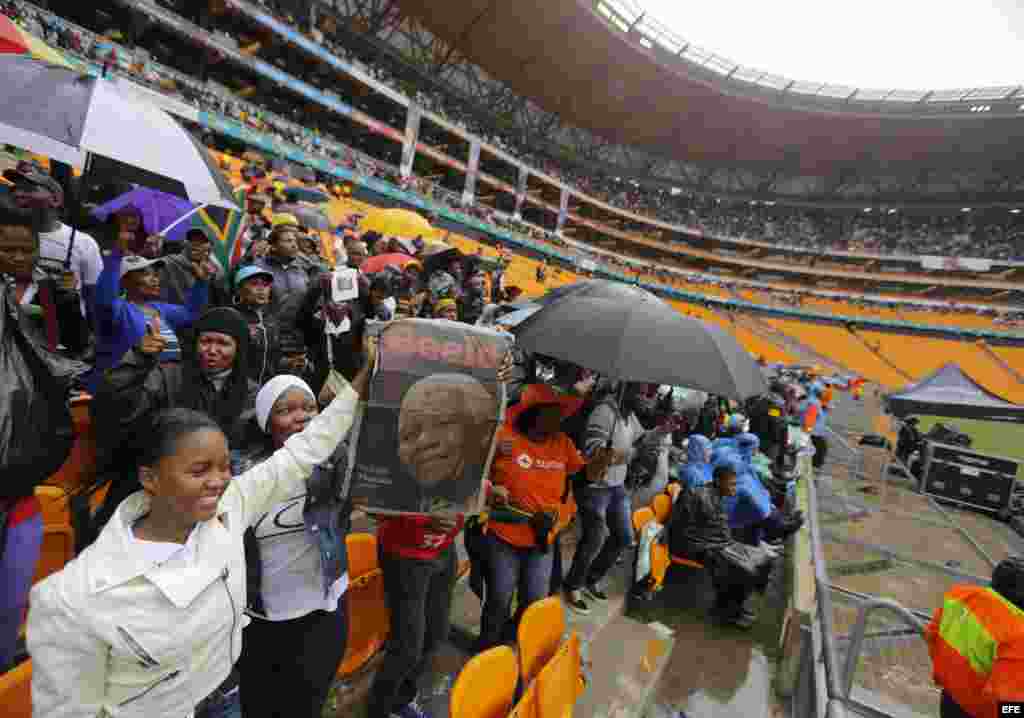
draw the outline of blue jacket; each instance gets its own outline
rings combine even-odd
[[[87,382],[90,391],[95,391],[98,379],[105,371],[118,365],[125,354],[141,341],[146,330],[146,315],[139,307],[119,297],[120,289],[120,271],[122,255],[114,250],[106,259],[96,287],[94,303],[94,312],[96,323],[96,358],[95,367]],[[196,320],[208,303],[208,283],[197,281],[189,291],[188,303],[184,306],[152,301],[146,305],[159,312],[162,323],[170,327],[176,332],[188,327]]]
[[[742,434],[737,437],[738,450],[730,455],[737,475],[737,496],[725,498],[726,511],[732,528],[740,528],[759,523],[771,514],[773,507],[770,493],[757,476],[752,465],[752,458],[759,445],[759,439],[753,434]]]
[[[712,441],[711,445],[714,450],[727,449],[735,451],[737,447],[736,437],[720,437]]]
[[[706,452],[711,446],[711,442],[706,436],[695,434],[689,437],[687,449],[687,463],[681,466],[679,473],[680,481],[689,488],[694,488],[708,483],[712,480],[711,465],[705,461]]]

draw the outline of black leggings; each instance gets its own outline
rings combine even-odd
[[[330,688],[346,649],[348,625],[348,610],[344,595],[334,613],[318,610],[301,617],[284,621],[269,621],[255,618],[243,631],[243,649],[238,664],[240,669],[242,714],[247,718],[320,718]]]

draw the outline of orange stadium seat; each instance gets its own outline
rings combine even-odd
[[[26,660],[5,672],[0,674],[0,705],[4,706],[3,715],[7,718],[31,718],[32,714],[31,688],[32,666],[32,660]]]
[[[377,541],[373,534],[356,533],[346,536],[350,585],[345,595],[350,616],[358,616],[358,620],[349,620],[348,633],[345,656],[337,672],[338,677],[350,676],[364,666],[384,645],[390,631],[390,615],[384,599],[383,574],[378,564]]]
[[[62,569],[75,556],[75,537],[72,525],[68,495],[61,487],[43,486],[36,487],[35,494],[40,503],[43,520],[43,537],[40,556],[33,582],[37,582]]]
[[[514,651],[506,646],[497,646],[476,655],[470,659],[459,674],[452,688],[449,711],[451,718],[506,718],[512,707],[518,682],[519,671]]]
[[[561,642],[566,626],[564,609],[560,597],[552,596],[533,603],[524,612],[518,628],[518,645],[521,668],[521,677],[524,685],[532,681],[557,650]]]
[[[509,713],[508,718],[537,718],[539,709],[537,702],[537,687],[535,683],[529,685],[523,693],[513,710]]]
[[[542,669],[537,679],[537,701],[539,718],[572,718],[574,707],[584,688],[581,653],[578,633],[574,631],[562,645],[554,656]]]

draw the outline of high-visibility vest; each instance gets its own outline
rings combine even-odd
[[[997,718],[999,701],[1024,700],[1024,611],[990,588],[971,585],[957,585],[945,594],[942,605],[935,613],[924,633],[933,663],[934,681],[947,692],[963,710],[975,718]]]

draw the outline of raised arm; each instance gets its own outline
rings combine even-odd
[[[347,436],[356,415],[359,401],[367,396],[370,376],[375,358],[375,345],[368,344],[368,362],[350,384],[346,382],[344,387],[325,409],[301,432],[293,436],[266,461],[254,467],[234,480],[227,490],[240,492],[246,524],[267,511],[276,503],[302,492],[315,466],[327,461]]]

